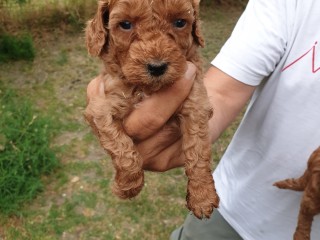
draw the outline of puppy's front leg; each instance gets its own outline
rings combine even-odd
[[[185,170],[188,178],[187,197],[187,208],[192,211],[197,218],[210,217],[213,209],[218,207],[219,202],[219,198],[216,192],[211,171],[211,145],[209,141],[208,130],[208,121],[211,116],[212,111],[209,104],[206,93],[201,83],[195,82],[190,94],[186,100],[181,110],[180,121],[183,138],[183,149],[186,161],[185,164]]]
[[[85,113],[85,117],[97,136],[103,148],[108,152],[112,159],[114,167],[116,171],[115,180],[113,187],[114,194],[123,199],[135,197],[141,190],[144,184],[144,173],[142,169],[142,164],[143,162],[141,157],[134,146],[132,139],[124,131],[121,119],[116,117],[117,113],[119,107],[113,105],[114,100],[109,102],[107,98],[105,99],[100,99],[96,101],[92,100],[87,107]]]
[[[125,199],[134,197],[139,194],[144,184],[144,173],[142,169],[142,164],[143,162],[141,157],[135,148],[131,138],[129,138],[123,130],[121,123],[117,122],[112,128],[112,132],[111,137],[102,137],[102,144],[104,148],[109,148],[108,152],[109,152],[112,158],[114,167],[116,168],[115,182],[113,186],[113,192],[120,198]],[[110,129],[106,129],[102,131],[108,132],[106,136],[110,134]],[[110,144],[106,144],[107,141],[112,141],[112,147]],[[118,130],[113,130],[115,126]]]

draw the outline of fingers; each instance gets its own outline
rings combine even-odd
[[[188,95],[192,87],[196,72],[196,68],[193,64],[188,62],[188,67],[186,72],[183,78],[177,81],[169,88],[155,93],[151,96],[147,98],[137,106],[124,122],[124,126],[126,130],[128,135],[137,139],[145,139],[153,134],[163,126],[179,107]]]
[[[152,158],[153,156],[162,151],[162,150],[178,140],[181,136],[181,133],[178,125],[177,120],[172,120],[166,124],[163,128],[153,135],[147,139],[146,139],[139,143],[137,143],[137,146],[141,155],[142,155],[144,159]]]
[[[177,119],[172,119],[159,131],[153,135],[149,138],[136,145],[139,152],[144,160],[143,168],[146,170],[161,172],[166,171],[172,168],[182,166],[184,163],[184,158],[181,157],[181,132],[178,123]]]
[[[99,109],[99,107],[97,107],[97,103],[100,101],[96,99],[99,98],[104,97],[104,86],[103,79],[101,75],[100,75],[98,76],[92,80],[90,82],[87,87],[87,106],[84,113],[84,118],[88,125],[90,125],[94,133],[98,138],[100,137],[99,132],[99,130],[96,125],[94,115],[95,117],[95,109]]]
[[[143,168],[144,170],[160,172],[164,172],[171,169],[184,166],[185,159],[184,156],[181,151],[182,145],[182,140],[181,138],[166,148],[153,158],[151,159],[146,159],[144,162]]]

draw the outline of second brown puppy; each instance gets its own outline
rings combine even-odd
[[[288,179],[274,183],[274,187],[275,186],[282,189],[288,189],[298,191],[304,191],[300,206],[300,208],[296,230],[293,239],[296,240],[310,240],[313,218],[314,220],[315,215],[320,214],[320,147],[318,147],[311,155],[308,161],[307,168],[302,176],[298,178],[294,178]]]

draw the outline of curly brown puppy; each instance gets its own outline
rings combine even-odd
[[[132,198],[140,192],[144,184],[143,160],[136,149],[133,141],[125,132],[123,128],[123,120],[132,110],[135,104],[143,97],[171,85],[184,74],[188,61],[194,62],[198,69],[197,76],[189,96],[173,118],[179,124],[183,138],[183,149],[185,156],[185,171],[188,178],[187,195],[187,207],[199,218],[210,216],[214,208],[218,207],[219,200],[211,173],[211,148],[208,135],[208,121],[212,115],[212,111],[205,88],[202,81],[201,62],[197,49],[204,44],[199,28],[198,10],[199,6],[199,0],[105,0],[99,2],[96,15],[88,24],[86,30],[86,37],[87,47],[90,54],[101,58],[105,67],[103,72],[105,87],[105,99],[91,100],[86,109],[85,116],[100,141],[102,146],[111,156],[116,172],[113,192],[122,199]]]
[[[312,224],[314,216],[320,213],[320,147],[313,152],[308,161],[308,165],[306,170],[303,175],[299,178],[295,179],[288,179],[281,181],[275,183],[274,185],[280,188],[285,189],[289,189],[297,191],[304,191],[300,206],[300,210],[298,218],[297,228],[294,234],[294,240],[309,240],[310,238]]]

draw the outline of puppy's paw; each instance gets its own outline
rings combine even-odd
[[[195,216],[199,219],[206,218],[210,218],[211,215],[214,209],[214,208],[218,208],[220,199],[219,198],[218,194],[216,192],[213,182],[209,184],[207,182],[206,184],[192,183],[195,181],[189,181],[188,187],[187,200],[187,208],[194,213]]]
[[[123,179],[125,178],[118,178],[115,182],[112,189],[113,193],[117,196],[122,199],[129,199],[134,197],[138,195],[142,189],[144,185],[144,175],[142,171],[138,174],[135,174],[133,178],[133,176],[126,176],[125,179],[126,181],[119,181],[119,179]]]
[[[115,195],[122,199],[130,199],[138,195],[142,189],[143,187],[143,185],[135,188],[127,189],[123,189],[119,188],[119,186],[114,185],[112,190]]]

